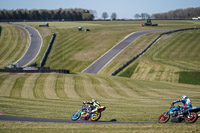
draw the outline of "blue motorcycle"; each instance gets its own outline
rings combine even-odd
[[[196,113],[200,111],[200,107],[192,107],[185,110],[184,109],[183,111],[181,106],[175,106],[173,105],[169,108],[171,109],[167,112],[164,112],[163,114],[159,116],[158,121],[160,123],[166,123],[170,120],[170,116],[172,117],[171,120],[171,122],[182,122],[183,120],[188,123],[192,123],[196,122],[198,118],[200,115],[199,113],[199,115]]]

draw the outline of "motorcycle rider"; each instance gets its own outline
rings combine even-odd
[[[89,104],[90,105],[89,107],[90,111],[89,109],[90,113],[93,113],[98,110],[96,109],[101,106],[97,100],[96,99],[92,99],[92,101],[91,102],[87,101],[84,101],[83,104]]]
[[[177,100],[173,102],[172,103],[173,106],[176,102],[177,103],[182,102],[184,106],[182,106],[181,105],[180,110],[183,111],[193,106],[192,105],[192,104],[190,99],[186,96],[182,96],[181,99]]]

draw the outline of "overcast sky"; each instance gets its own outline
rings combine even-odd
[[[95,10],[97,11],[98,18],[101,18],[101,16],[103,12],[107,12],[110,16],[113,12],[117,13],[118,18],[125,18],[129,19],[134,18],[135,13],[149,13],[149,14],[165,12],[172,10],[183,8],[183,9],[193,7],[200,7],[200,0],[0,0],[0,9],[53,9],[64,8],[62,9],[69,8],[81,8]]]

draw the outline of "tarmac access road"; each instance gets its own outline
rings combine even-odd
[[[57,119],[41,118],[25,117],[12,116],[4,115],[0,115],[0,121],[16,121],[31,122],[49,122],[64,123],[112,123],[121,124],[119,123],[124,124],[122,123],[127,124],[131,124],[146,123],[154,123],[152,122],[126,122],[110,121],[93,121],[79,120],[75,121],[64,119]]]
[[[40,51],[42,44],[42,38],[39,32],[34,28],[30,26],[21,24],[12,24],[18,26],[25,29],[28,32],[30,40],[30,43],[28,48],[24,55],[17,61],[14,63],[17,64],[18,67],[23,67],[30,63],[36,58]]]
[[[117,44],[114,46],[108,51],[95,61],[84,70],[83,69],[82,73],[92,73],[96,74],[101,70],[110,62],[119,54],[127,47],[138,38],[145,34],[149,33],[160,32],[165,32],[170,30],[167,29],[163,29],[159,30],[152,30],[140,31],[134,32],[132,33],[127,36]]]

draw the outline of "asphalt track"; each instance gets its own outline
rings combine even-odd
[[[115,124],[113,123],[120,124],[138,124],[142,123],[143,124],[147,123],[147,124],[149,123],[150,124],[154,122],[126,122],[110,121],[91,121],[79,120],[75,121],[64,119],[57,119],[41,118],[25,117],[10,116],[4,115],[0,115],[0,121],[16,121],[31,122],[49,122],[64,123],[108,123]]]
[[[12,24],[18,26],[25,29],[28,33],[29,34],[30,42],[29,47],[23,56],[17,61],[14,63],[18,65],[18,67],[23,67],[29,63],[36,58],[39,53],[40,50],[42,45],[42,39],[40,33],[34,28],[30,26],[19,24]]]
[[[113,47],[103,55],[94,62],[84,70],[83,69],[82,73],[92,73],[96,74],[97,73],[102,69],[119,54],[128,46],[138,38],[143,35],[148,33],[161,32],[170,31],[166,29],[162,29],[160,30],[150,30],[134,32],[125,37],[125,38]]]

